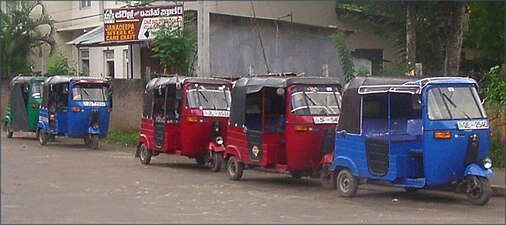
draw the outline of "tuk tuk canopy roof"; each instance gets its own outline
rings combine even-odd
[[[261,90],[265,87],[272,88],[285,88],[289,86],[298,84],[305,85],[340,85],[338,78],[318,77],[306,77],[284,76],[274,76],[267,75],[263,76],[244,77],[237,80],[232,91],[232,98],[230,116],[230,124],[241,127],[245,124],[246,96],[248,94],[257,92]]]
[[[189,77],[174,75],[168,75],[170,76],[163,77],[159,77],[151,79],[146,86],[146,90],[152,90],[158,87],[170,84],[177,85],[181,85],[184,83],[189,83],[193,82],[197,83],[216,84],[231,84],[228,80],[216,78],[194,77]]]
[[[45,85],[54,84],[68,83],[68,82],[76,80],[85,80],[99,82],[108,83],[108,80],[102,78],[96,77],[84,77],[74,76],[56,75],[58,76],[53,76],[46,79],[45,84]]]
[[[43,81],[47,78],[46,77],[38,76],[17,76],[12,79],[10,84],[12,85],[20,83],[28,83],[32,81]]]

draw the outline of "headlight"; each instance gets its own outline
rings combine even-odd
[[[487,157],[487,159],[486,157],[483,161],[483,167],[486,169],[490,169],[492,166],[492,161],[491,159]]]
[[[223,138],[219,136],[215,138],[215,142],[219,145],[222,145],[223,143]]]

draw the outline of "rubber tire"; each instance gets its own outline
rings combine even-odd
[[[147,165],[151,163],[150,162],[152,155],[152,150],[147,149],[144,143],[142,143],[138,148],[139,153],[139,157],[141,164]],[[145,156],[142,155],[145,154]]]
[[[9,126],[6,122],[4,125],[4,129],[6,132],[6,137],[8,138],[12,138],[13,136],[13,131],[11,131],[10,126],[10,124]]]
[[[467,196],[468,200],[474,205],[483,205],[487,203],[490,199],[492,194],[492,190],[490,182],[487,178],[483,177],[475,176],[478,181],[480,187],[477,191],[471,190],[468,191]]]
[[[337,189],[339,195],[343,197],[354,197],[358,189],[359,182],[357,178],[358,177],[353,176],[349,170],[347,169],[342,169],[338,174],[336,181],[336,185]]]
[[[221,171],[221,167],[223,160],[222,153],[212,152],[211,167],[211,171],[214,172],[219,172]]]
[[[86,135],[83,139],[84,140],[84,144],[87,146],[85,147],[89,147],[91,142],[90,136],[88,135]]]
[[[201,166],[206,164],[205,158],[203,157],[196,157],[195,160],[197,165]]]
[[[56,135],[52,134],[50,134],[49,137],[49,141],[54,142],[56,141]]]
[[[325,163],[327,164],[323,164],[321,169],[320,170],[320,182],[323,188],[328,189],[335,189],[337,188],[337,184],[336,181],[337,177],[334,172],[329,169],[331,168],[330,164]]]
[[[90,141],[89,146],[90,148],[95,150],[98,149],[99,145],[99,136],[97,135],[91,135],[90,137]]]
[[[244,164],[240,162],[239,163],[235,157],[236,156],[232,156],[228,159],[227,166],[227,172],[228,170],[230,180],[237,181],[241,179],[243,175],[244,168]]]
[[[39,144],[43,146],[46,145],[47,145],[48,140],[49,138],[47,133],[42,131],[42,130],[39,129]]]
[[[293,172],[291,171],[289,172],[292,178],[295,179],[300,179],[302,177],[302,173],[300,172]]]

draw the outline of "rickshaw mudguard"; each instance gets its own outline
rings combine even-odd
[[[341,156],[337,156],[336,158],[335,156],[332,166],[332,171],[336,171],[337,167],[343,167],[349,169],[350,171],[354,176],[358,176],[359,175],[358,170],[358,168],[354,162],[349,157]]]
[[[39,121],[37,125],[37,128],[39,128],[43,131],[47,131],[47,129],[46,125],[43,121]]]
[[[225,146],[222,144],[220,145],[212,141],[208,143],[207,148],[209,150],[213,152],[224,152],[225,150]]]
[[[493,173],[491,169],[486,169],[479,165],[475,163],[472,163],[467,166],[464,172],[464,176],[475,176],[486,177],[490,177],[494,174]]]
[[[100,129],[98,128],[89,127],[88,130],[88,134],[100,134]]]
[[[231,156],[235,156],[238,161],[243,161],[240,153],[238,149],[234,146],[227,146],[224,153],[225,157],[227,158]]]

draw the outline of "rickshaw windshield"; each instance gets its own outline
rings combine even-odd
[[[73,86],[72,91],[72,100],[81,101],[109,101],[108,88],[107,86],[100,84],[86,84],[82,83],[84,84],[78,84]]]
[[[189,85],[187,92],[187,104],[189,108],[197,108],[219,110],[229,110],[231,99],[230,91],[229,87],[224,85],[218,86],[219,85],[199,84]]]
[[[428,115],[429,119],[433,120],[454,119],[473,119],[484,118],[485,114],[480,102],[476,89],[473,87],[468,86],[466,87],[436,87],[429,89],[427,93]]]
[[[32,93],[32,98],[37,99],[41,98],[43,83],[42,85],[42,81],[40,82],[36,82],[32,83],[31,92],[32,92],[31,95]]]
[[[341,96],[336,87],[324,86],[304,86],[300,85],[293,88],[293,90],[290,101],[291,101],[291,110],[292,114],[297,115],[340,115],[341,100]]]

